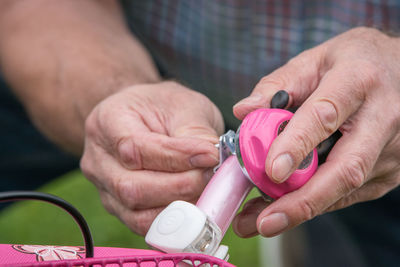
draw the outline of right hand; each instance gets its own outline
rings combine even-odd
[[[81,162],[81,168],[86,177],[95,184],[99,191],[104,206],[111,213],[117,216],[136,233],[144,235],[158,213],[171,202],[178,199],[193,202],[197,200],[211,176],[210,168],[218,163],[218,151],[214,144],[218,143],[218,136],[222,134],[224,126],[222,116],[214,104],[207,98],[174,82],[164,82],[156,84],[131,86],[105,99],[96,106],[86,120],[84,153]]]

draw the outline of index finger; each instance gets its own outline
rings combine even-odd
[[[318,87],[296,112],[282,133],[275,139],[270,148],[267,157],[265,165],[266,173],[275,181],[279,183],[284,181],[293,173],[310,151],[336,131],[349,117],[357,111],[364,101],[365,95],[365,87],[374,85],[368,82],[368,74],[357,73],[342,66],[336,66],[325,74]]]
[[[211,132],[209,137],[178,137],[168,136],[168,133],[161,130],[153,131],[143,120],[140,116],[134,112],[130,111],[119,112],[118,116],[109,113],[108,109],[102,108],[96,113],[91,114],[86,123],[86,133],[88,137],[87,142],[93,142],[105,149],[106,152],[114,156],[127,169],[134,170],[143,169],[163,171],[183,171],[199,167],[210,167],[215,166],[218,162],[218,151],[211,139],[215,133],[215,144],[218,139],[215,132]]]

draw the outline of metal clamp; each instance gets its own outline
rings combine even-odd
[[[219,138],[219,143],[215,145],[219,150],[219,164],[213,169],[214,173],[215,173],[222,164],[229,156],[234,155],[236,154],[235,141],[236,133],[232,130],[230,130],[224,134]]]

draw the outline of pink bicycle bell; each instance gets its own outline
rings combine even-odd
[[[294,114],[286,110],[278,109],[258,109],[247,115],[243,121],[236,134],[235,144],[237,157],[243,172],[260,191],[273,199],[277,199],[283,195],[299,188],[307,182],[316,171],[318,164],[317,152],[314,148],[303,161],[297,169],[285,182],[278,184],[273,182],[265,173],[265,162],[270,147],[273,141],[284,129],[293,115]]]

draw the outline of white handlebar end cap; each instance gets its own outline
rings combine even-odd
[[[202,211],[196,206],[190,203],[183,201],[174,201],[163,210],[156,218],[153,222],[145,238],[146,243],[153,247],[168,253],[176,253],[183,252],[185,248],[189,246],[201,233],[205,225],[207,218],[203,211]]]

